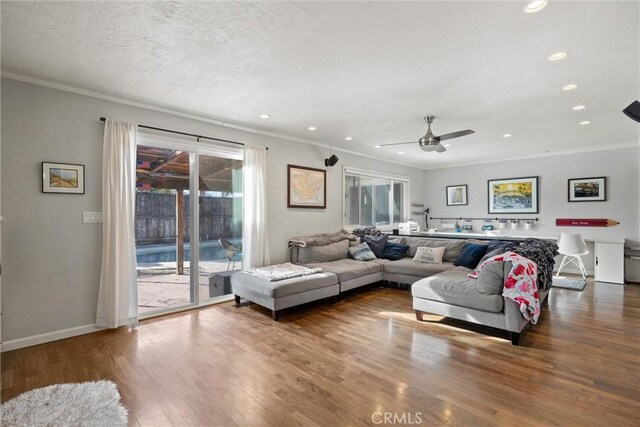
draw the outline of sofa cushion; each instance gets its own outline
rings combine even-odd
[[[477,244],[467,243],[462,252],[456,259],[454,262],[454,265],[459,266],[463,266],[468,268],[473,269],[477,266],[481,258],[483,257],[487,250],[488,245],[481,245]]]
[[[454,267],[452,263],[448,262],[445,262],[441,264],[429,264],[414,262],[410,257],[406,257],[396,261],[392,261],[384,265],[384,271],[389,273],[398,274],[402,274],[410,276],[427,277],[440,272],[452,269]]]
[[[445,251],[445,247],[432,248],[430,247],[418,247],[415,255],[412,260],[415,262],[427,263],[432,264],[442,264],[442,259]]]
[[[409,246],[403,244],[397,243],[387,242],[379,258],[382,258],[390,260],[398,260],[404,258],[409,247]]]
[[[234,293],[245,296],[252,293],[264,295],[271,298],[280,298],[292,295],[326,287],[336,285],[338,280],[335,274],[328,272],[323,272],[311,275],[298,277],[277,281],[269,281],[256,276],[241,273],[237,272],[231,276],[231,284]]]
[[[308,263],[327,262],[347,258],[349,243],[348,239],[322,246],[313,246],[299,247],[298,252],[298,263],[304,264]]]
[[[445,247],[445,252],[443,257],[443,261],[448,262],[453,262],[462,251],[466,243],[466,240],[448,239],[432,239],[412,237],[404,237],[404,244],[410,246],[407,255],[411,257],[415,256],[418,247]]]
[[[384,234],[379,236],[362,236],[361,241],[367,244],[376,257],[379,258],[387,242],[388,238],[388,234]]]
[[[491,262],[484,266],[480,271],[476,280],[476,287],[478,292],[482,294],[497,295],[501,295],[504,287],[504,276],[505,266],[503,262]]]
[[[348,250],[349,253],[354,260],[361,261],[368,261],[375,260],[376,256],[370,248],[367,243],[361,243],[360,245],[349,247]]]
[[[339,260],[323,263],[316,263],[306,264],[307,267],[312,268],[318,267],[323,269],[323,271],[334,273],[338,276],[338,281],[343,282],[358,277],[380,272],[385,264],[383,260],[363,261],[359,261],[346,258],[348,259]]]
[[[419,298],[442,302],[448,304],[489,312],[502,312],[504,305],[504,298],[500,295],[487,295],[478,292],[476,288],[476,279],[469,279],[465,271],[447,271],[418,281],[412,285],[412,294],[415,298]]]

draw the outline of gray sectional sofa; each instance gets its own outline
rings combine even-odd
[[[398,260],[377,259],[370,261],[357,261],[348,256],[350,242],[346,240],[322,246],[291,247],[291,263],[313,268],[318,267],[323,270],[322,277],[309,276],[278,282],[258,283],[262,279],[238,274],[232,276],[233,290],[238,303],[242,297],[272,310],[273,318],[277,320],[279,310],[311,301],[335,295],[356,288],[381,281],[395,282],[412,285],[413,306],[418,320],[422,320],[424,312],[446,316],[505,330],[511,332],[512,344],[519,344],[519,335],[528,322],[523,318],[514,302],[502,296],[505,273],[510,272],[510,263],[494,263],[483,269],[477,279],[469,279],[470,269],[453,265],[468,241],[461,239],[449,239],[414,237],[390,236],[388,241],[409,246],[405,257]],[[422,246],[435,247],[445,247],[442,264],[429,264],[412,261],[417,249]],[[540,292],[541,303],[546,298],[547,292]],[[477,244],[490,242],[471,241]]]

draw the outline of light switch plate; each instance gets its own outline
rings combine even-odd
[[[83,223],[87,224],[96,223],[102,223],[103,221],[102,216],[102,212],[83,212]]]

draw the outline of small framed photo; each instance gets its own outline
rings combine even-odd
[[[595,177],[593,178],[584,178],[568,179],[568,202],[606,201],[606,177]]]
[[[447,206],[468,205],[467,194],[467,185],[456,185],[454,186],[446,186],[446,200]]]
[[[501,179],[488,180],[488,213],[494,213],[521,214],[538,213],[538,177],[532,177]]]
[[[287,165],[288,184],[287,193],[287,208],[307,208],[326,209],[326,170],[294,165]]]
[[[85,194],[84,181],[84,165],[47,162],[42,162],[42,193]]]

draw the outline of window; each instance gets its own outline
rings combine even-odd
[[[408,195],[409,181],[408,177],[393,176],[375,172],[346,167],[344,167],[344,226],[348,228],[354,228],[358,226],[368,226],[373,225],[384,228],[389,228],[407,219],[408,207]]]

